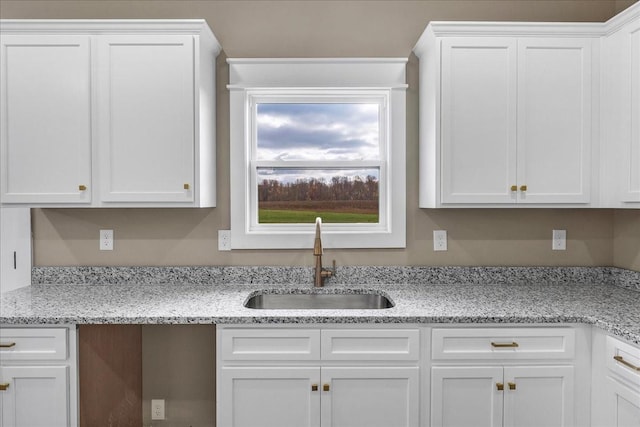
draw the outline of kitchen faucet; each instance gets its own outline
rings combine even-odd
[[[316,258],[315,266],[314,287],[324,287],[324,280],[329,277],[335,275],[335,260],[333,260],[333,270],[323,268],[322,263],[322,259],[323,251],[321,239],[321,227],[322,221],[320,217],[316,217],[316,221],[315,238],[313,250],[313,254]]]

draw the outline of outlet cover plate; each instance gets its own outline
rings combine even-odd
[[[229,230],[218,230],[218,250],[221,251],[230,251],[231,249],[231,231]]]
[[[434,244],[433,250],[436,251],[447,251],[447,231],[445,230],[434,230],[433,233],[433,246]]]

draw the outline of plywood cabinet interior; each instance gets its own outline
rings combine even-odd
[[[9,70],[2,79],[2,127],[9,132],[2,132],[2,204],[19,203],[31,206],[186,207],[212,207],[216,204],[215,165],[215,61],[220,47],[204,20],[92,21],[18,21],[3,21],[2,50],[3,69]]]

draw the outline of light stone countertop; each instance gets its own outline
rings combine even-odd
[[[265,323],[272,324],[365,323],[410,323],[527,324],[580,323],[593,325],[640,346],[640,292],[609,284],[541,283],[465,284],[383,284],[359,285],[329,284],[318,292],[342,292],[357,293],[368,290],[387,295],[396,304],[393,308],[376,310],[258,310],[245,308],[243,304],[252,292],[260,290],[276,293],[301,292],[316,292],[311,285],[243,284],[80,284],[37,284],[3,294],[0,300],[0,324],[214,324]]]

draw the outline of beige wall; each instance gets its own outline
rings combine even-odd
[[[616,210],[614,216],[613,243],[613,265],[620,267],[627,268],[640,271],[640,210]]]
[[[33,212],[35,265],[312,265],[311,251],[217,251],[217,230],[229,228],[229,125],[226,57],[365,56],[409,57],[407,105],[407,248],[402,250],[326,250],[339,264],[380,265],[612,265],[614,261],[614,210],[511,209],[425,210],[417,207],[418,181],[418,62],[411,50],[427,23],[434,20],[604,21],[629,2],[609,0],[563,1],[528,0],[356,1],[301,1],[295,2],[261,1],[21,1],[2,0],[1,18],[205,18],[222,44],[223,52],[218,61],[218,132],[218,207],[214,209],[38,209]],[[112,252],[97,251],[99,228],[114,228],[116,249]],[[449,251],[433,253],[431,237],[433,229],[446,229],[449,233]],[[568,229],[567,252],[550,251],[552,228]],[[632,227],[640,221],[633,217],[615,223],[616,229]],[[640,236],[625,240],[627,246],[640,243]],[[627,258],[618,257],[622,266],[637,266],[637,254],[635,264],[628,264]]]

